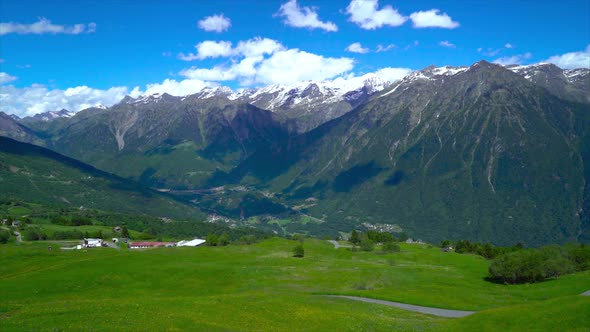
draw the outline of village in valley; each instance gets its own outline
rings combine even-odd
[[[117,226],[112,228],[112,234],[121,235],[118,237],[113,237],[109,239],[100,237],[86,237],[78,241],[77,245],[71,240],[67,241],[67,246],[65,241],[54,241],[65,244],[61,246],[61,250],[76,250],[92,248],[108,248],[119,249],[123,248],[134,249],[143,249],[167,247],[196,247],[205,244],[207,240],[196,238],[188,240],[174,241],[152,241],[144,240],[132,241],[130,237],[129,232],[126,227]],[[27,223],[20,220],[1,219],[0,222],[0,228],[10,232],[15,236],[17,242],[22,242],[22,236],[20,232],[27,229]],[[49,246],[50,250],[54,247]]]

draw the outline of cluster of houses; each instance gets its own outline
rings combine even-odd
[[[114,244],[119,243],[127,243],[130,249],[141,249],[163,247],[195,247],[203,244],[207,241],[201,239],[185,240],[178,242],[154,242],[150,241],[130,242],[128,238],[113,238],[112,241]],[[76,249],[88,248],[105,247],[109,247],[108,242],[98,238],[85,238],[82,244],[77,246]]]
[[[2,219],[1,223],[3,224],[1,225],[16,227],[20,227],[21,225],[21,221],[18,220],[10,221],[7,219]]]

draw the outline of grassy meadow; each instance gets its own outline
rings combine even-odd
[[[404,330],[433,331],[474,331],[569,330],[586,331],[590,330],[590,298],[578,295],[590,288],[590,271],[563,276],[559,279],[534,284],[502,285],[484,281],[489,262],[478,256],[447,253],[426,245],[402,245],[402,252],[382,255],[375,252],[352,252],[344,248],[336,249],[326,241],[305,239],[305,258],[292,258],[292,250],[298,242],[277,238],[273,238],[253,245],[232,245],[225,247],[172,248],[133,251],[96,248],[85,251],[49,251],[43,242],[0,245],[0,331],[61,331],[124,330],[141,331],[178,330],[229,331],[239,330],[252,331],[268,330],[279,331],[381,331]],[[415,313],[380,305],[322,296],[326,294],[343,294],[369,297],[420,305],[452,309],[475,310],[479,313],[460,319],[450,319]]]

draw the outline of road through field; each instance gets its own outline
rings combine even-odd
[[[327,295],[331,297],[342,298],[352,300],[385,305],[411,311],[443,317],[450,318],[459,318],[467,316],[475,313],[475,311],[469,311],[453,310],[436,308],[421,306],[413,305],[402,303],[368,298],[353,296]]]

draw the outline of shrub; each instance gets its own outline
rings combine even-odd
[[[565,256],[573,263],[575,270],[580,271],[586,270],[590,269],[590,248],[582,244],[579,245],[569,244],[565,246]]]
[[[206,245],[211,246],[217,246],[218,242],[218,236],[212,233],[208,235],[207,234],[206,241]]]
[[[24,239],[27,241],[47,240],[47,235],[41,231],[40,231],[33,229],[28,229],[28,230],[24,232]]]
[[[385,243],[382,247],[382,251],[384,252],[391,253],[396,252],[400,252],[400,245],[394,242],[387,242],[389,243]]]
[[[360,243],[360,247],[362,251],[367,251],[369,252],[374,250],[374,243],[370,240],[367,237],[366,239],[362,239]]]
[[[451,241],[446,239],[442,241],[440,247],[442,248],[446,248],[450,246],[451,246]]]
[[[298,244],[298,245],[294,247],[293,252],[293,257],[297,257],[300,258],[304,257],[304,248],[302,244]]]
[[[0,229],[0,244],[3,244],[7,243],[10,238],[11,235],[10,232],[3,229]]]
[[[227,233],[223,233],[218,239],[218,245],[221,246],[227,246],[230,242],[229,235]]]

